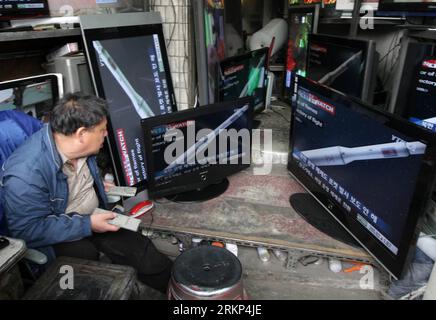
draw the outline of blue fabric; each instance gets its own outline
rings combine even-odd
[[[11,236],[25,240],[28,247],[37,249],[45,253],[50,261],[55,257],[52,245],[58,243],[79,240],[92,234],[89,215],[81,215],[74,212],[66,213],[68,198],[68,189],[67,178],[61,168],[61,159],[57,151],[50,126],[46,125],[32,136],[9,157],[4,166],[2,181],[3,189],[3,203]],[[100,199],[100,207],[107,208],[107,200],[102,180],[97,167],[95,155],[87,158],[87,163],[94,180],[97,193]]]
[[[0,169],[6,160],[14,151],[21,144],[34,133],[42,128],[42,123],[36,119],[20,111],[12,110],[8,110],[4,111],[0,111]],[[7,230],[3,207],[1,206],[2,191],[0,187],[0,235],[7,235]]]

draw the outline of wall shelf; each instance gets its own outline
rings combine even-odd
[[[81,31],[80,28],[76,28],[72,29],[57,29],[53,30],[33,31],[26,31],[0,32],[0,42],[22,41],[31,40],[42,39],[46,39],[72,37],[76,37],[81,35]]]

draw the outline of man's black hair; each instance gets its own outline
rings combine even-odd
[[[81,127],[90,128],[101,123],[108,114],[108,109],[106,101],[95,96],[89,95],[85,95],[78,93],[70,93],[65,95],[55,107],[51,113],[50,118],[50,124],[53,132],[60,133],[66,135],[70,135],[76,132]]]

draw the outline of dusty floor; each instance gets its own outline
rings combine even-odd
[[[285,263],[281,261],[270,251],[270,261],[262,262],[259,257],[256,248],[238,246],[238,257],[241,262],[243,270],[243,285],[250,299],[257,300],[326,300],[374,300],[383,299],[379,291],[385,289],[383,278],[378,270],[374,268],[374,289],[362,289],[361,285],[365,275],[356,271],[349,273],[342,272],[336,273],[329,270],[328,260],[324,259],[319,263],[304,266],[299,262],[294,270],[290,270],[285,267]],[[153,240],[159,250],[175,258],[179,254],[177,245],[173,245],[168,239],[157,238]],[[135,295],[132,299],[167,299],[164,295],[141,285],[139,294]],[[343,270],[352,267],[350,263],[343,263]]]

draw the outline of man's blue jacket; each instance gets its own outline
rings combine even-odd
[[[55,257],[52,245],[58,243],[79,240],[92,234],[89,215],[83,215],[73,212],[66,213],[68,198],[68,189],[67,178],[62,169],[62,162],[54,141],[50,125],[45,125],[42,129],[33,135],[8,158],[4,165],[0,174],[3,196],[3,205],[5,210],[9,232],[11,236],[25,240],[28,247],[37,249],[45,253],[51,261]],[[107,208],[107,199],[94,155],[87,158],[87,163],[94,180],[94,185],[100,201],[99,207]]]
[[[43,124],[38,120],[28,115],[21,111],[15,110],[4,110],[0,112],[0,169],[8,157],[27,139],[36,132],[40,130]],[[8,235],[3,207],[0,202],[0,235]],[[0,200],[2,196],[1,187],[0,189]]]

